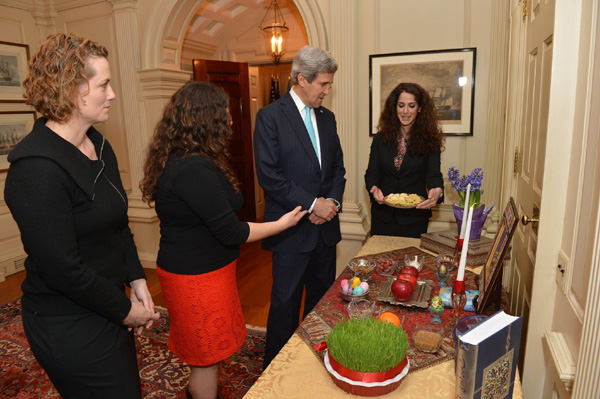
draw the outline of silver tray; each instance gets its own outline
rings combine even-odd
[[[429,301],[434,283],[430,280],[418,280],[417,285],[408,301],[397,301],[393,296],[391,292],[391,284],[396,280],[396,276],[390,276],[383,285],[379,294],[376,300],[387,302],[396,305],[401,305],[407,307],[412,307],[427,308],[429,305]]]

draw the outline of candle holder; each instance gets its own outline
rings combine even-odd
[[[452,301],[454,320],[456,324],[462,317],[463,311],[466,304],[466,295],[465,290],[464,281],[460,281],[456,280],[454,284],[451,297]]]
[[[454,263],[457,267],[459,265],[464,241],[464,238],[459,238],[457,235],[457,240],[454,252]]]

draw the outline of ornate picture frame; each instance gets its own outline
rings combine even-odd
[[[370,136],[376,134],[378,121],[386,99],[390,92],[401,82],[409,82],[419,84],[430,93],[438,110],[440,118],[440,125],[445,134],[451,136],[473,136],[473,126],[475,82],[476,48],[462,48],[456,49],[369,55],[370,88]]]
[[[21,84],[27,73],[27,67],[29,59],[29,46],[25,44],[15,43],[0,41],[0,102],[25,102],[23,88]]]
[[[479,295],[476,302],[477,306],[476,311],[479,313],[484,310],[495,287],[502,269],[503,263],[511,242],[519,220],[517,209],[513,198],[511,197],[506,207],[499,224],[498,229],[491,248],[480,275],[479,284]]]
[[[7,112],[0,112],[0,172],[7,172],[9,165],[7,158],[8,154],[20,141],[24,137],[32,130],[36,117],[36,113],[33,111],[9,111]]]

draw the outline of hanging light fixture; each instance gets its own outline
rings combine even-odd
[[[265,43],[267,54],[273,58],[275,63],[278,64],[287,50],[287,35],[289,30],[284,19],[278,4],[277,0],[271,0],[269,7],[259,27],[262,30],[265,37]],[[271,17],[268,16],[272,8],[272,11]]]

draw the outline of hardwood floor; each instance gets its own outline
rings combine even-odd
[[[261,250],[260,241],[242,245],[237,267],[237,283],[244,316],[246,323],[253,326],[266,327],[270,300],[270,293],[272,282],[272,265],[271,252]],[[25,277],[25,272],[23,271],[7,277],[5,282],[0,282],[0,303],[5,303],[21,295],[21,284]],[[164,298],[154,269],[145,269],[149,288],[156,306],[165,306]]]

